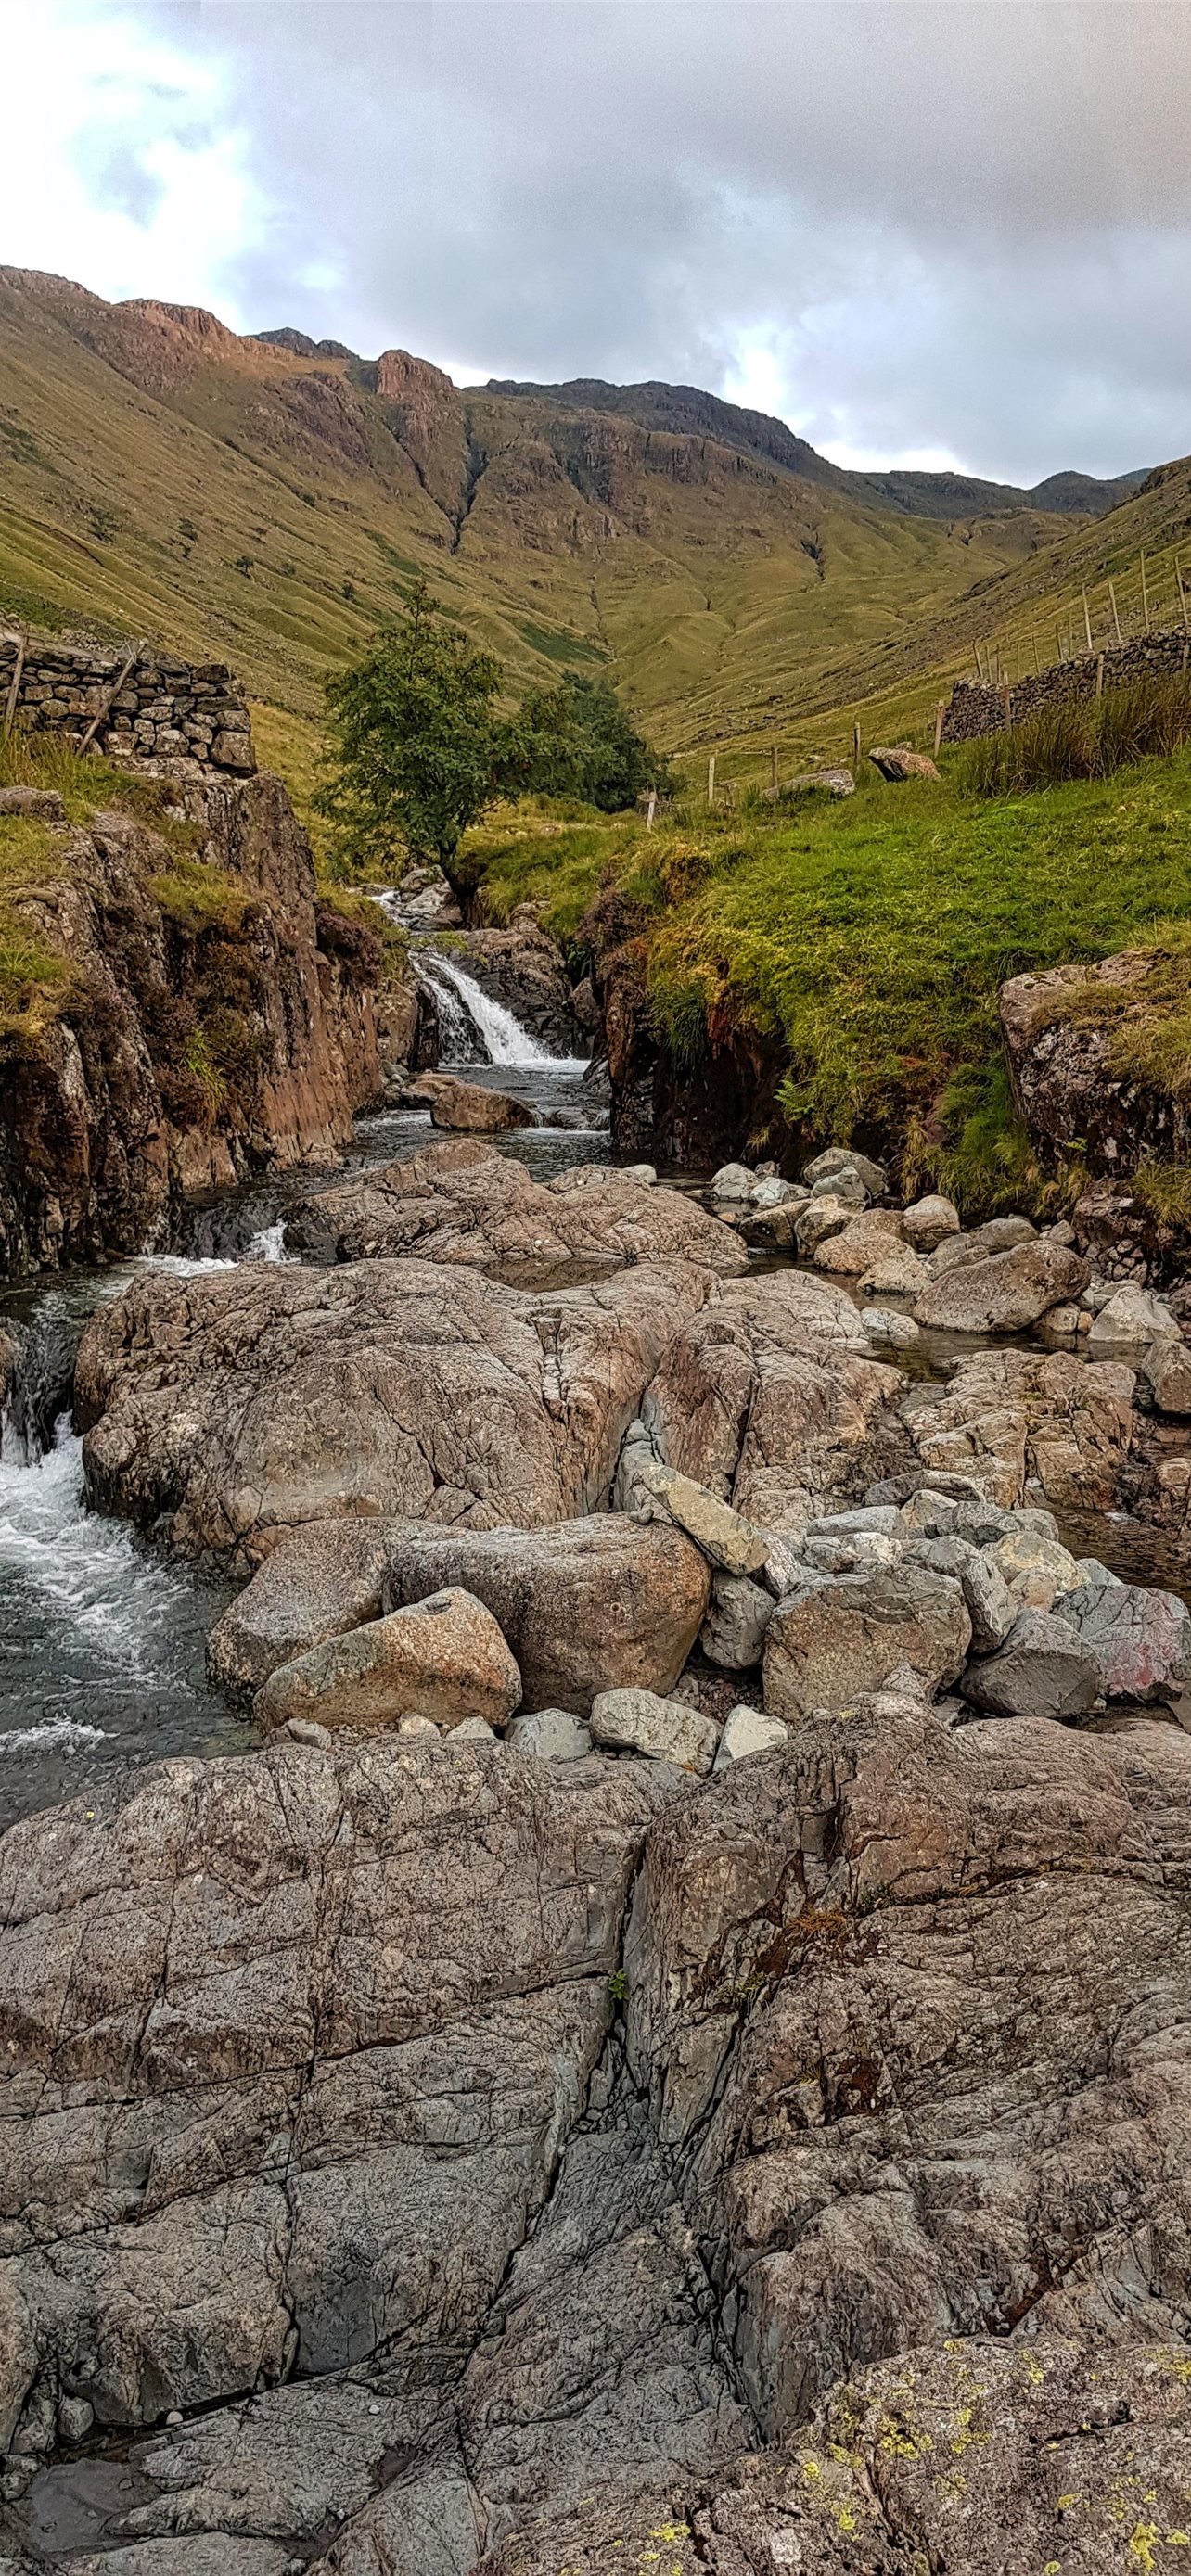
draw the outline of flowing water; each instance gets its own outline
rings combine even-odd
[[[0,1821],[98,1786],[114,1772],[161,1755],[244,1750],[256,1737],[205,1684],[204,1639],[231,1592],[184,1565],[169,1562],[123,1524],[89,1511],[84,1496],[81,1445],[68,1416],[75,1348],[89,1314],[146,1269],[196,1275],[245,1261],[284,1262],[286,1210],[320,1184],[307,1172],[255,1183],[187,1208],[176,1248],[98,1272],[73,1274],[0,1294],[0,1325],[18,1344],[18,1358],[0,1431]],[[434,986],[447,1060],[466,1077],[527,1101],[542,1123],[492,1140],[543,1180],[577,1162],[611,1159],[600,1080],[582,1059],[552,1056],[450,958],[422,949],[416,963]],[[1150,1534],[1116,1516],[1091,1516],[1078,1532],[1078,1545],[1135,1580],[1170,1581]],[[397,1106],[359,1120],[347,1170],[405,1158],[433,1140],[427,1113]],[[958,1354],[932,1348],[910,1354],[910,1375],[938,1385]],[[667,1174],[671,1184],[694,1186],[687,1175]]]
[[[232,1591],[164,1558],[124,1524],[86,1508],[80,1439],[72,1432],[69,1412],[75,1348],[90,1313],[147,1269],[195,1276],[246,1261],[282,1262],[287,1208],[320,1184],[309,1172],[253,1183],[186,1209],[176,1248],[99,1271],[68,1273],[43,1286],[27,1284],[0,1294],[0,1327],[17,1341],[18,1358],[0,1432],[0,1827],[19,1814],[98,1787],[106,1777],[148,1757],[243,1750],[256,1736],[205,1683],[204,1640]],[[607,1157],[610,1138],[598,1123],[604,1099],[584,1060],[552,1056],[461,971],[434,984],[442,1025],[448,996],[458,1010],[456,1070],[527,1101],[543,1124],[493,1140],[542,1179],[574,1162]],[[405,1158],[434,1139],[427,1112],[397,1108],[360,1119],[346,1170]]]

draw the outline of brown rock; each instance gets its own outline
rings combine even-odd
[[[840,1710],[863,1693],[879,1688],[899,1665],[909,1665],[930,1695],[959,1676],[971,1639],[971,1623],[960,1584],[917,1565],[905,1564],[888,1569],[812,1577],[780,1601],[764,1635],[764,1704],[766,1712],[792,1722],[818,1709]]]
[[[299,1204],[286,1227],[289,1247],[317,1258],[346,1260],[404,1255],[481,1270],[526,1284],[592,1276],[631,1265],[673,1260],[696,1262],[721,1276],[747,1269],[747,1256],[732,1230],[687,1196],[612,1172],[596,1187],[543,1186],[519,1163],[480,1141],[459,1140],[421,1151],[406,1162],[372,1168]]]
[[[884,779],[890,783],[901,783],[914,778],[939,779],[939,772],[933,760],[924,754],[915,752],[907,745],[871,749],[868,756]]]
[[[523,1128],[539,1123],[530,1105],[482,1085],[469,1083],[446,1073],[423,1073],[404,1091],[404,1100],[410,1104],[430,1107],[432,1124],[437,1128],[482,1133]]]
[[[256,1719],[267,1731],[300,1719],[331,1727],[381,1728],[417,1711],[447,1730],[472,1717],[498,1728],[513,1714],[522,1696],[521,1675],[490,1612],[470,1594],[453,1586],[339,1636],[276,1668],[253,1702]]]
[[[461,1584],[491,1610],[520,1668],[526,1703],[531,1710],[556,1705],[585,1717],[599,1691],[631,1686],[665,1694],[677,1680],[698,1633],[710,1595],[710,1573],[703,1554],[678,1531],[657,1523],[645,1528],[620,1513],[573,1520],[544,1530],[445,1531],[410,1522],[395,1530],[385,1596],[387,1606],[416,1601],[445,1583]]]
[[[235,1698],[251,1698],[279,1665],[287,1664],[321,1644],[381,1615],[385,1580],[402,1522],[340,1518],[304,1523],[281,1531],[250,1582],[211,1629],[207,1642],[207,1669],[210,1680]]]
[[[707,1273],[646,1262],[586,1287],[531,1297],[456,1269],[410,1260],[355,1262],[330,1271],[280,1263],[189,1277],[149,1273],[96,1311],[80,1343],[75,1392],[90,1493],[105,1506],[150,1527],[163,1522],[171,1545],[186,1553],[211,1553],[246,1573],[285,1526],[339,1516],[429,1518],[445,1526],[541,1528],[605,1505],[625,1429],[674,1329],[706,1299]]]

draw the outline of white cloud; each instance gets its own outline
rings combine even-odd
[[[251,135],[236,113],[230,69],[159,31],[134,9],[74,5],[70,0],[10,0],[0,9],[7,87],[3,159],[0,169],[0,256],[7,264],[60,271],[110,298],[146,294],[216,307],[233,326],[242,322],[234,283],[245,251],[268,234],[267,204],[251,169]]]

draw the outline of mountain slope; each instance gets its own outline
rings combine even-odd
[[[685,388],[629,388],[641,417],[616,409],[617,388],[458,391],[437,368],[397,350],[370,361],[285,328],[241,338],[204,312],[139,300],[114,306],[63,279],[0,270],[0,611],[35,622],[85,624],[227,655],[260,696],[297,713],[316,710],[324,671],[352,651],[414,572],[425,571],[445,605],[504,657],[516,686],[564,667],[606,666],[662,739],[680,750],[848,691],[836,674],[865,671],[926,621],[957,615],[974,590],[1030,559],[1065,523],[1029,505],[934,518],[895,504],[866,478],[847,477],[777,423]]]

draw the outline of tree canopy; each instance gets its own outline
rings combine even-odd
[[[422,579],[403,593],[403,610],[383,625],[357,661],[326,684],[330,755],[315,806],[333,823],[345,859],[382,868],[402,841],[413,858],[449,861],[463,832],[498,796],[528,792],[574,797],[609,812],[631,805],[648,787],[669,788],[669,767],[637,730],[608,682],[568,674],[556,688],[531,690],[515,718],[499,711],[504,675],[498,658],[475,647],[463,630],[445,617]]]
[[[357,662],[328,682],[326,694],[331,745],[329,770],[315,802],[337,829],[343,848],[354,860],[382,863],[401,840],[415,859],[450,858],[463,831],[496,796],[508,790],[520,765],[515,730],[496,708],[504,674],[497,658],[474,647],[465,633],[441,613],[421,579],[405,592],[403,612],[385,623]]]

